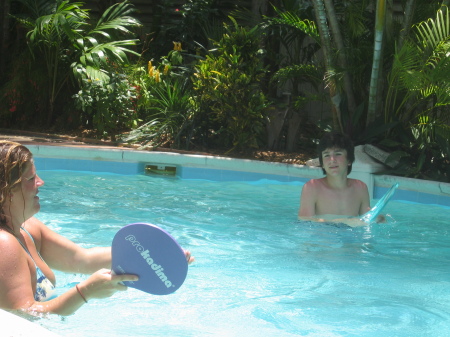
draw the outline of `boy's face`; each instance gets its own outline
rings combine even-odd
[[[348,167],[350,164],[347,158],[347,152],[345,149],[335,148],[327,148],[322,152],[322,156],[323,168],[327,175],[339,175],[344,173],[347,174]]]

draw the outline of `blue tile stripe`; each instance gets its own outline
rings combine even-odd
[[[240,171],[227,170],[215,169],[201,168],[187,167],[180,167],[179,170],[178,176],[183,179],[199,179],[215,181],[256,181],[265,179],[268,180],[273,180],[281,182],[301,182],[303,183],[310,179],[293,176],[280,175],[260,173]]]
[[[73,159],[35,157],[34,159],[37,170],[64,170],[94,172],[106,172],[126,175],[143,174],[147,163],[140,162],[134,163],[126,162],[104,161]],[[256,181],[265,179],[283,182],[299,182],[304,183],[310,179],[294,176],[270,174],[230,170],[203,168],[177,166],[177,177],[182,179],[220,181]]]
[[[140,174],[144,172],[144,163],[136,163],[122,162],[106,161],[84,160],[67,159],[57,158],[43,158],[35,157],[34,159],[37,170],[67,170],[76,171],[99,172],[105,172],[128,175]]]
[[[417,191],[401,190],[399,187],[392,198],[392,200],[401,200],[413,202],[423,204],[432,204],[445,206],[450,207],[450,196],[437,195],[433,194],[425,193]],[[386,193],[389,188],[376,186],[374,188],[374,199],[378,199],[382,197]]]

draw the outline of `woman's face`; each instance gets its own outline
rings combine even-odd
[[[14,219],[16,217],[23,218],[23,222],[39,212],[40,208],[38,193],[38,188],[44,184],[44,182],[36,173],[36,169],[34,163],[32,162],[27,164],[21,178],[21,183],[12,190],[11,209],[18,213],[12,215]]]

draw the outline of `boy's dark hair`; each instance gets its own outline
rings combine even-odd
[[[347,154],[347,158],[350,163],[347,173],[349,175],[352,169],[352,164],[355,160],[354,147],[353,143],[349,137],[338,132],[330,132],[325,134],[321,139],[318,146],[318,155],[321,167],[324,174],[326,174],[325,170],[323,169],[323,165],[322,152],[328,149],[335,148],[342,149],[346,150]]]

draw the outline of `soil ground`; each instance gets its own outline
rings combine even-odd
[[[25,144],[30,144],[34,143],[60,145],[75,146],[125,147],[131,147],[138,148],[138,145],[131,145],[96,139],[88,132],[84,131],[60,132],[51,131],[43,132],[16,130],[4,129],[0,129],[0,139],[7,139],[16,141]],[[289,163],[294,164],[305,164],[307,160],[311,159],[315,157],[315,151],[306,147],[300,150],[292,152],[278,151],[271,151],[260,149],[249,149],[245,151],[238,151],[228,152],[228,149],[194,149],[189,151],[174,149],[166,147],[153,148],[153,150],[158,151],[220,156],[233,158],[248,159],[264,161]]]

